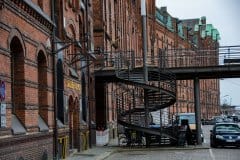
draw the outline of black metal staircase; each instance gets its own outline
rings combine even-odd
[[[174,104],[176,100],[176,80],[174,75],[162,67],[164,62],[162,57],[155,60],[155,64],[150,66],[156,68],[153,70],[148,70],[148,80],[146,83],[144,80],[144,75],[143,68],[135,65],[136,60],[132,52],[120,52],[114,54],[114,58],[111,58],[111,61],[114,61],[112,68],[116,69],[115,70],[115,76],[114,81],[118,83],[119,87],[116,93],[117,108],[118,118],[118,124],[123,126],[129,129],[144,133],[144,134],[155,135],[166,137],[171,139],[176,140],[176,137],[170,128],[160,126],[157,128],[152,128],[150,124],[151,124],[151,112],[160,110],[170,106]],[[109,55],[104,59],[108,60]],[[108,62],[104,62],[105,66]]]

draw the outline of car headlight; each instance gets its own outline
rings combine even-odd
[[[219,139],[224,139],[224,137],[220,135],[216,135],[216,138]]]
[[[240,136],[238,136],[237,139],[240,139]]]

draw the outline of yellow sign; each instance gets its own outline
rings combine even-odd
[[[80,92],[80,84],[77,83],[70,80],[66,80],[66,87],[72,89],[79,90]]]

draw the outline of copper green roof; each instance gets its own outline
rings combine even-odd
[[[170,31],[174,31],[172,21],[172,17],[169,15],[168,14],[167,21],[167,27]]]
[[[220,35],[218,30],[216,29],[215,28],[212,32],[212,39],[215,40],[220,40]]]
[[[166,22],[165,18],[164,17],[158,8],[156,11],[156,18],[160,23],[165,24]]]
[[[199,24],[195,24],[194,29],[195,32],[199,31]]]
[[[205,29],[201,31],[201,37],[204,38],[207,36],[209,36],[214,40],[219,40],[220,39],[219,32],[216,28],[213,28],[215,27],[211,24],[206,24],[205,27]]]
[[[156,9],[156,18],[158,22],[167,27],[167,29],[173,32],[174,30],[172,21],[172,17],[166,12],[160,9]]]
[[[220,35],[218,30],[211,24],[206,24],[206,17],[204,16],[200,17],[202,18],[181,20],[181,23],[177,23],[177,33],[181,38],[185,38],[186,35],[184,35],[184,27],[190,28],[191,33],[189,34],[195,34],[192,32],[199,32],[202,39],[203,38],[209,37],[213,38],[211,39],[216,41],[220,40]],[[156,9],[156,18],[157,22],[161,24],[167,28],[169,30],[173,32],[175,31],[173,25],[173,17],[167,12],[166,7],[161,7],[161,9],[157,8]],[[198,41],[196,36],[192,38],[192,40],[195,44],[199,43],[196,41]]]
[[[182,23],[179,23],[178,26],[178,35],[183,38],[184,38],[184,34],[183,27]]]

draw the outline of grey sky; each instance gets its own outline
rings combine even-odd
[[[203,16],[206,16],[207,23],[212,24],[216,28],[217,28],[220,34],[221,40],[219,41],[221,46],[240,45],[240,21],[238,16],[240,12],[240,0],[156,0],[156,5],[159,7],[166,6],[168,11],[173,17],[177,17],[180,19],[184,19],[199,18]],[[239,94],[240,86],[240,79],[225,79],[220,81],[220,85],[221,87],[220,92],[221,96],[221,103],[224,101],[230,104],[235,105],[240,105],[240,98]]]

